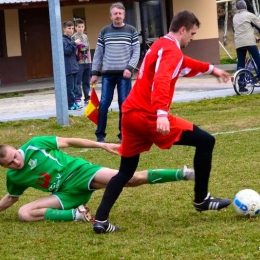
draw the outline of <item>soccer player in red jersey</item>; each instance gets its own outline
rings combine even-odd
[[[112,207],[119,196],[125,184],[133,175],[138,165],[140,153],[149,150],[153,144],[157,145],[160,149],[169,149],[173,145],[182,145],[195,147],[194,165],[195,175],[194,199],[193,204],[197,211],[212,210],[219,210],[228,206],[232,202],[228,199],[221,199],[212,197],[208,191],[208,184],[211,170],[212,154],[215,142],[215,138],[211,135],[192,123],[169,113],[174,93],[176,82],[179,76],[183,76],[190,77],[203,74],[211,74],[217,77],[221,81],[226,82],[230,79],[228,73],[208,63],[199,61],[186,56],[182,53],[181,49],[187,46],[193,39],[200,25],[199,21],[195,15],[186,10],[180,12],[174,16],[169,29],[169,33],[155,42],[148,51],[143,61],[135,83],[129,95],[125,101],[122,108],[122,143],[118,150],[121,155],[121,161],[119,171],[109,182],[97,211],[96,216],[96,221],[93,225],[93,229],[97,233],[113,232],[119,230],[119,227],[115,226],[108,221],[109,213]]]

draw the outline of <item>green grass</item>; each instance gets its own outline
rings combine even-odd
[[[260,253],[259,218],[249,219],[238,217],[231,206],[225,210],[217,212],[212,211],[200,213],[196,212],[192,206],[193,190],[193,182],[178,182],[164,184],[150,185],[125,189],[113,208],[110,217],[111,222],[120,226],[123,230],[115,234],[95,235],[89,223],[44,221],[31,223],[24,223],[19,221],[17,213],[20,206],[47,194],[29,188],[15,205],[0,214],[0,243],[1,259],[77,259],[117,260],[175,259],[184,260],[219,259],[228,260],[260,259]],[[175,103],[172,107],[172,113],[187,119],[215,135],[216,139],[209,189],[213,195],[231,198],[241,189],[250,188],[260,192],[259,186],[260,152],[260,118],[259,113],[260,101],[259,94],[244,97],[238,96],[185,103]],[[38,135],[52,135],[82,137],[94,139],[95,125],[83,117],[70,117],[71,127],[62,127],[57,124],[56,119],[42,120],[34,120],[0,123],[1,142],[18,146],[33,136]],[[191,167],[195,148],[174,146],[171,150],[163,150],[153,147],[150,152],[142,154],[138,169],[153,168],[163,168],[182,167],[185,163]],[[118,168],[120,158],[101,150],[89,150],[69,148],[65,151],[74,156],[81,156],[95,163],[99,163],[112,168]],[[107,141],[117,142],[117,130],[118,114],[110,111],[108,122]],[[88,205],[94,214],[102,196],[103,190],[95,192]],[[0,196],[5,195],[5,169],[0,169],[2,176],[0,183]]]
[[[15,97],[19,97],[23,96],[23,94],[19,92],[13,92],[9,93],[6,93],[0,94],[0,99],[11,98]]]
[[[237,63],[237,59],[236,58],[230,59],[232,58],[224,58],[220,60],[220,64],[236,64]]]

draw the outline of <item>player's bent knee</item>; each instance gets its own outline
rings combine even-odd
[[[208,135],[206,140],[205,141],[202,145],[204,146],[204,149],[213,150],[215,145],[215,137],[211,135]]]
[[[202,148],[206,150],[213,150],[215,145],[215,137],[209,134],[208,135],[204,135],[202,139],[199,141],[201,141],[199,145]]]
[[[18,211],[18,215],[20,220],[26,222],[27,222],[31,221],[30,216],[28,212],[28,208],[27,210],[25,206],[22,206]]]
[[[216,141],[214,136],[210,135],[209,141],[212,146],[216,145],[215,144],[215,140]]]

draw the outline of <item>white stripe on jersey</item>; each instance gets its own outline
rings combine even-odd
[[[42,152],[46,157],[48,157],[54,161],[55,161],[61,166],[63,166],[58,160],[49,154],[47,153],[45,149],[40,149],[31,145],[29,145],[26,150],[31,150],[29,149]]]

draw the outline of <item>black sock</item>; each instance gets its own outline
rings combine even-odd
[[[121,157],[120,169],[119,170],[118,174],[111,178],[104,193],[101,203],[97,210],[95,218],[100,221],[103,221],[108,219],[109,213],[114,204],[119,196],[122,190],[125,185],[132,177],[138,165],[139,159],[139,153],[138,155],[131,157]]]

